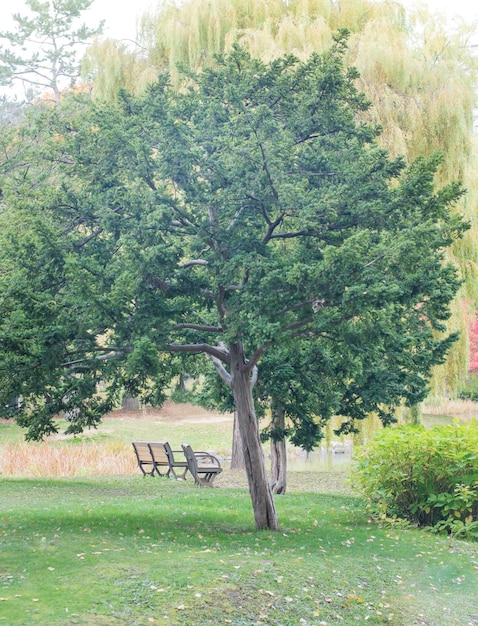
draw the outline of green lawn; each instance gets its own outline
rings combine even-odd
[[[148,625],[180,626],[235,625],[303,626],[373,624],[447,626],[478,626],[478,545],[449,539],[413,529],[397,527],[382,528],[370,521],[362,499],[351,494],[339,472],[290,472],[288,494],[276,498],[281,530],[275,533],[256,531],[244,475],[225,470],[218,480],[216,489],[198,489],[191,483],[141,476],[134,464],[131,440],[170,440],[176,447],[184,440],[199,448],[226,454],[230,447],[232,422],[216,419],[209,422],[186,413],[176,417],[142,414],[135,418],[118,413],[105,419],[98,430],[73,439],[50,441],[39,451],[57,461],[59,453],[71,456],[81,446],[96,453],[118,443],[120,453],[133,461],[130,474],[56,477],[46,471],[42,478],[0,475],[0,625],[85,626]],[[3,449],[21,442],[22,432],[11,423],[0,423],[0,461]],[[17,448],[24,455],[36,450],[22,445]]]
[[[34,479],[3,478],[0,484],[0,625],[141,625],[145,624],[210,626],[220,624],[253,625],[388,624],[406,626],[419,625],[478,625],[478,545],[460,542],[449,545],[449,540],[412,529],[382,528],[370,522],[360,497],[295,491],[276,499],[281,525],[280,533],[255,531],[247,489],[234,488],[198,489],[189,481],[184,483],[138,476],[90,478]]]

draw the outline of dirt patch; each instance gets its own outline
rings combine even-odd
[[[179,423],[195,423],[228,422],[233,420],[233,414],[223,413],[211,410],[207,410],[202,407],[188,403],[177,404],[170,401],[166,401],[161,408],[157,408],[145,407],[138,410],[130,410],[122,409],[116,410],[106,415],[107,418],[118,418],[137,419],[147,417],[154,420]]]
[[[351,495],[355,493],[349,482],[350,475],[349,472],[335,472],[287,471],[287,490],[289,493],[300,492],[313,492],[327,494],[332,494]],[[225,468],[225,471],[218,476],[214,483],[216,487],[227,488],[247,488],[247,478],[244,470],[232,470]]]

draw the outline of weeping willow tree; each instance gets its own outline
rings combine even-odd
[[[458,297],[453,301],[450,329],[460,332],[460,339],[452,348],[444,365],[436,368],[432,383],[432,396],[439,398],[456,391],[467,372],[469,359],[469,326],[470,312],[476,308],[478,300],[478,254],[476,222],[475,218],[478,204],[478,192],[475,174],[478,156],[473,135],[473,111],[476,100],[476,61],[472,56],[469,40],[472,30],[465,24],[458,25],[451,33],[443,19],[422,8],[408,18],[397,5],[391,5],[391,14],[386,5],[377,5],[372,18],[365,21],[361,29],[354,31],[350,40],[350,61],[360,72],[361,87],[373,104],[369,112],[383,128],[382,143],[392,155],[402,154],[409,160],[438,151],[445,157],[436,177],[439,186],[457,178],[463,180],[468,192],[458,208],[469,220],[472,226],[461,242],[455,244],[448,253],[448,258],[459,266],[464,282]]]
[[[478,234],[474,219],[478,202],[478,184],[474,175],[478,157],[473,141],[473,111],[476,98],[475,85],[476,65],[469,44],[473,26],[457,21],[452,31],[442,18],[422,8],[409,13],[397,2],[375,2],[371,0],[209,0],[192,0],[180,4],[166,3],[145,14],[139,23],[138,46],[134,51],[119,42],[98,40],[88,52],[84,67],[86,76],[92,80],[94,98],[112,100],[121,86],[134,93],[142,91],[160,71],[169,70],[173,82],[179,87],[179,67],[197,70],[214,63],[215,54],[229,51],[234,43],[239,43],[253,54],[267,61],[290,52],[304,60],[313,51],[321,52],[330,46],[333,32],[346,27],[350,32],[346,63],[356,66],[360,73],[359,86],[373,104],[367,113],[369,121],[382,125],[381,143],[393,156],[400,154],[411,160],[440,151],[445,158],[437,173],[437,184],[444,184],[457,179],[461,179],[469,192],[457,208],[471,221],[472,229],[446,253],[460,268],[464,283],[454,302],[450,330],[461,330],[460,339],[451,350],[445,364],[437,368],[433,378],[431,395],[439,398],[448,393],[454,393],[467,371],[469,356],[469,319],[478,302]]]
[[[154,81],[158,73],[157,68],[148,61],[145,54],[141,52],[141,48],[132,49],[127,43],[109,38],[105,39],[96,38],[85,54],[82,64],[82,77],[91,87],[92,96],[95,100],[114,101],[121,89],[126,89],[129,93],[138,94],[144,92],[145,88]]]

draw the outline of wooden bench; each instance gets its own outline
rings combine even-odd
[[[172,476],[178,480],[186,480],[186,474],[188,471],[188,463],[183,454],[183,450],[172,450],[170,445],[168,442],[164,442],[163,445],[165,454],[168,460],[169,468],[168,476]],[[175,454],[181,454],[181,460],[178,460]]]
[[[217,475],[222,472],[222,469],[219,460],[213,455],[206,452],[198,451],[194,452],[189,444],[182,444],[182,448],[187,462],[189,471],[193,476],[197,485],[211,487],[213,486],[213,482]]]
[[[188,464],[183,454],[183,450],[172,450],[168,442],[133,442],[132,444],[135,452],[139,467],[143,474],[153,476],[156,474],[162,476],[173,477],[177,479],[184,479],[188,469]],[[178,460],[174,455],[180,453],[183,460]]]
[[[161,442],[150,442],[147,444],[152,458],[153,459],[156,471],[159,476],[170,476],[170,471],[169,460],[165,450],[165,443]]]
[[[147,475],[154,476],[156,472],[158,475],[163,476],[159,468],[161,467],[155,459],[150,449],[148,442],[131,442],[135,453],[139,468],[145,477]],[[170,468],[169,465],[166,458],[166,467]]]

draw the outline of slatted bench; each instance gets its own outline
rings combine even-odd
[[[188,464],[185,458],[182,450],[172,450],[169,442],[134,442],[132,443],[139,467],[145,477],[147,475],[153,476],[157,475],[162,476],[173,477],[179,480],[185,479],[188,468]],[[175,454],[181,454],[181,460],[176,457]]]
[[[161,476],[165,476],[169,477],[171,472],[168,457],[166,453],[165,446],[166,444],[162,442],[149,442],[148,445],[149,450],[154,462],[157,473]]]
[[[168,460],[169,468],[168,476],[172,476],[178,480],[186,480],[186,474],[188,471],[188,463],[183,454],[183,450],[172,450],[169,442],[164,442],[164,451]],[[181,461],[174,455],[179,454],[181,455]]]
[[[189,444],[182,444],[182,448],[188,465],[188,469],[194,478],[197,485],[201,486],[212,487],[215,478],[222,470],[219,460],[213,455],[206,452],[198,451],[194,452]]]
[[[142,442],[134,441],[132,445],[135,453],[139,468],[145,477],[147,475],[154,476],[156,474],[163,476],[167,475],[169,468],[169,464],[166,456],[164,453],[164,462],[159,458],[156,460],[150,448],[150,444],[147,442]]]
[[[161,476],[173,477],[178,480],[185,480],[188,470],[194,478],[196,484],[200,486],[211,486],[215,478],[222,470],[219,460],[213,455],[207,452],[199,451],[193,451],[190,445],[182,444],[182,450],[173,450],[168,442],[132,442],[139,468],[144,476],[148,475],[153,476],[157,475]],[[181,458],[176,457],[180,454]]]

